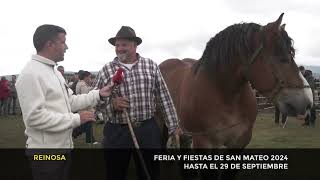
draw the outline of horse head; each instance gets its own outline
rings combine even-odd
[[[288,35],[285,29],[285,24],[281,25],[283,14],[283,12],[278,19],[274,22],[269,23],[265,26],[261,26],[259,31],[255,33],[255,35],[252,41],[252,45],[256,47],[254,52],[249,61],[246,74],[249,81],[250,81],[254,88],[264,95],[271,98],[273,102],[277,105],[282,113],[292,116],[302,115],[305,114],[307,108],[311,106],[313,102],[312,93],[311,89],[306,80],[300,72],[297,65],[294,60],[295,54],[295,50],[293,47],[293,40]]]

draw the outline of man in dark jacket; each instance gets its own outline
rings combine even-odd
[[[310,115],[309,113],[305,119],[305,121],[304,125],[310,126],[314,127],[316,118],[316,107],[314,103],[310,110]],[[305,78],[308,82],[312,90],[313,94],[313,102],[315,99],[315,83],[314,78],[312,74],[312,71],[310,70],[305,70],[304,76]]]

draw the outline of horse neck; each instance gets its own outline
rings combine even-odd
[[[229,67],[219,68],[215,70],[208,71],[203,68],[200,68],[198,72],[198,76],[204,78],[202,79],[206,79],[207,83],[211,84],[211,87],[215,89],[223,96],[227,97],[232,98],[242,91],[240,90],[246,85],[248,85],[248,81],[246,80],[244,75],[243,75],[241,67],[237,65],[230,65]]]

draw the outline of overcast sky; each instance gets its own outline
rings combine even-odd
[[[137,36],[141,37],[143,41],[137,50],[141,55],[155,60],[158,64],[169,58],[190,58],[199,59],[202,54],[208,40],[216,34],[232,24],[243,22],[252,22],[263,25],[276,20],[283,11],[285,14],[283,20],[286,25],[287,32],[295,42],[297,65],[320,65],[320,22],[320,1],[312,0],[270,0],[266,1],[250,0],[201,0],[197,1],[181,0],[161,0],[157,1],[145,0],[92,0],[88,1],[74,0],[1,0],[0,5],[1,26],[0,31],[0,75],[18,74],[26,63],[35,52],[32,41],[33,33],[38,26],[44,24],[54,24],[65,28],[67,32],[67,44],[69,48],[65,55],[65,61],[58,63],[64,66],[66,71],[76,71],[80,69],[92,71],[98,71],[107,62],[111,61],[115,57],[114,47],[108,43],[107,39],[114,36],[122,25],[131,26],[136,32]]]

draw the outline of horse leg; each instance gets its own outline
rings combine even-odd
[[[234,180],[238,179],[236,178],[238,173],[239,173],[239,170],[235,169],[231,169],[230,166],[231,163],[239,163],[236,161],[230,161],[229,159],[228,164],[228,168],[226,169],[221,170],[221,173],[220,180]],[[243,149],[226,149],[226,152],[225,150],[226,155],[241,155],[243,151]]]
[[[198,180],[199,178],[198,171],[196,170],[188,169],[184,169],[184,164],[186,163],[190,163],[190,161],[187,161],[181,160],[177,162],[177,165],[179,169],[181,179],[186,180]],[[178,150],[178,154],[181,155],[185,155],[194,154],[195,152],[193,148],[192,150],[192,137],[188,135],[181,135],[180,138],[180,149]]]
[[[210,141],[206,136],[201,136],[201,135],[199,136],[194,136],[193,139],[193,148],[197,151],[196,149],[206,150],[208,150],[203,153],[205,154],[214,154],[213,150],[211,149],[216,147],[213,147]],[[202,180],[218,180],[219,178],[219,171],[214,169],[209,169],[211,170],[199,170],[199,174]]]
[[[175,177],[180,175],[181,179],[186,180],[195,180],[199,179],[198,171],[196,170],[192,170],[184,169],[184,163],[188,162],[186,161],[181,161],[183,160],[175,162],[174,167],[167,165],[164,167],[169,169],[167,171],[171,172],[172,169],[176,169],[178,173],[179,174],[171,173],[170,177],[173,177],[169,179],[171,179],[175,178]],[[182,155],[187,154],[185,155],[191,154],[194,152],[192,148],[192,136],[182,134],[179,138],[180,138],[180,149],[174,149],[173,152],[178,154],[176,155]],[[161,126],[162,131],[162,135],[161,140],[162,138],[162,144],[164,148],[165,149],[169,147],[176,147],[176,142],[174,137],[169,137],[167,132],[167,128],[164,124]],[[168,153],[170,154],[170,150]]]
[[[253,129],[244,127],[242,131],[239,135],[238,138],[232,138],[235,140],[231,143],[226,145],[227,147],[227,149],[225,149],[225,153],[231,155],[241,155],[244,149],[249,143],[251,139],[252,135],[252,130]],[[222,170],[221,173],[221,179],[219,180],[235,180],[239,171],[238,169],[230,169],[230,167],[227,168],[229,169]],[[235,163],[237,163],[237,161],[233,162],[232,161],[228,161],[228,164]]]

